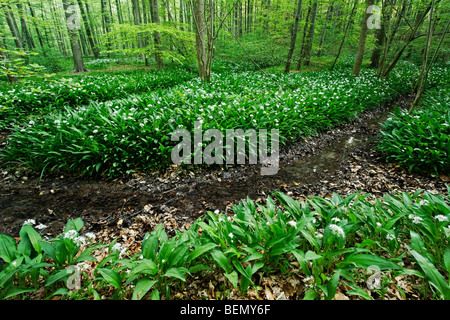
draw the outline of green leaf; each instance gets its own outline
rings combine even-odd
[[[344,260],[337,265],[343,265],[354,264],[358,267],[367,268],[374,265],[378,266],[380,270],[402,269],[400,266],[393,262],[378,256],[369,254],[354,254],[345,258]]]
[[[443,257],[444,263],[445,266],[448,273],[450,273],[450,245],[449,243],[446,249],[445,249]],[[450,282],[449,283],[450,285]]]
[[[217,244],[213,243],[208,243],[195,249],[189,254],[188,261],[189,263],[193,261],[195,259],[209,251],[217,247]]]
[[[238,286],[238,275],[236,271],[232,271],[231,273],[225,273],[224,275],[232,284],[234,288],[237,288]]]
[[[2,258],[6,263],[10,263],[15,260],[16,254],[16,242],[14,238],[10,236],[2,234],[0,234],[0,258]]]
[[[217,250],[213,250],[212,252],[211,250],[211,255],[215,262],[227,273],[231,273],[233,268],[229,260],[221,251]]]
[[[65,228],[64,233],[68,231],[73,229],[77,231],[78,233],[83,227],[84,223],[81,218],[75,218],[77,219],[69,220],[67,222]]]
[[[186,280],[184,274],[189,273],[188,269],[187,269],[183,267],[180,267],[176,268],[172,268],[168,269],[166,273],[165,272],[164,277],[172,277],[177,278],[183,281],[184,283]]]
[[[368,300],[373,300],[373,298],[363,289],[354,284],[350,283],[346,283],[346,285],[347,285],[353,289],[346,292],[346,293],[350,295],[355,295],[360,296],[365,299]]]
[[[450,287],[444,278],[430,261],[415,250],[410,250],[411,253],[420,266],[424,273],[428,281],[437,289],[444,299],[450,300]]]
[[[104,279],[111,285],[116,288],[119,289],[121,288],[122,280],[119,274],[114,270],[109,269],[105,268],[102,268],[98,270],[101,274]]]
[[[157,280],[152,280],[148,278],[144,278],[139,280],[135,287],[134,292],[133,290],[132,300],[141,300],[145,295],[157,282]]]
[[[36,288],[17,287],[16,287],[12,287],[8,289],[4,298],[5,299],[18,295],[23,293],[36,291]]]
[[[21,241],[18,246],[18,251],[25,255],[30,255],[31,253],[31,248],[33,248],[38,254],[42,252],[42,248],[41,247],[40,242],[42,239],[41,237],[32,226],[28,225],[23,225],[19,233],[20,237],[21,237]]]
[[[303,300],[314,300],[318,295],[316,291],[312,290],[311,290],[307,292],[304,297]]]
[[[318,259],[322,258],[322,256],[315,253],[316,252],[311,251],[307,251],[304,258],[306,261]]]
[[[340,276],[340,270],[337,270],[333,275],[327,284],[327,287],[326,300],[332,300],[334,297],[336,293],[337,288]]]
[[[53,274],[48,278],[47,278],[45,286],[48,287],[70,275],[73,271],[74,270],[63,269]]]

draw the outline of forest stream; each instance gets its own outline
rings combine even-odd
[[[447,177],[433,177],[407,172],[397,166],[385,163],[378,151],[374,148],[381,124],[395,107],[406,103],[403,97],[395,101],[362,114],[357,119],[306,139],[297,141],[282,149],[278,174],[271,176],[262,176],[258,165],[244,165],[228,168],[209,168],[191,171],[172,166],[163,173],[119,179],[112,181],[61,176],[45,177],[39,182],[39,175],[22,172],[0,172],[0,233],[17,236],[24,221],[30,219],[47,226],[40,234],[51,237],[59,235],[68,219],[83,218],[86,229],[95,232],[110,226],[114,232],[118,232],[117,226],[125,228],[144,216],[146,221],[164,222],[169,230],[187,226],[207,211],[225,210],[247,197],[264,204],[266,197],[276,190],[284,192],[296,199],[304,199],[308,196],[327,196],[335,192],[344,196],[354,192],[369,193],[379,197],[388,192],[402,191],[413,192],[421,188],[434,193],[446,194]]]

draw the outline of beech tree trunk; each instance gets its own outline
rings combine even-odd
[[[210,77],[210,70],[207,69],[207,56],[206,35],[205,12],[205,5],[204,0],[195,0],[194,15],[194,19],[196,30],[196,46],[197,58],[199,73],[199,77],[204,80],[209,81]]]
[[[155,59],[157,63],[157,67],[158,69],[162,69],[164,68],[164,64],[162,56],[162,44],[160,34],[159,32],[154,32],[153,34],[155,50]],[[158,0],[149,0],[150,6],[150,11],[152,23],[159,24],[160,24],[159,11],[159,5]]]
[[[66,20],[69,37],[72,50],[73,57],[74,63],[74,69],[71,71],[76,73],[88,71],[83,61],[82,54],[79,39],[79,29],[73,28],[69,25],[71,17],[73,13],[68,10],[69,6],[74,4],[72,0],[62,0],[65,13]]]
[[[97,59],[99,58],[99,54],[100,52],[96,44],[93,36],[88,18],[85,11],[84,6],[81,0],[77,0],[80,11],[83,21],[86,32],[86,35],[88,39],[88,41],[91,47],[93,55]]]
[[[352,74],[356,76],[359,76],[361,69],[362,63],[364,56],[366,40],[367,39],[368,27],[367,23],[369,16],[370,18],[370,13],[367,12],[367,8],[372,5],[374,4],[374,0],[367,0],[366,3],[366,9],[364,14],[363,21],[361,27],[361,29],[359,41],[358,50]]]
[[[8,26],[14,39],[15,44],[18,49],[23,49],[23,46],[21,41],[20,40],[21,38],[19,33],[14,22],[14,19],[12,15],[11,10],[5,3],[3,6]]]
[[[291,62],[295,48],[299,26],[299,23],[301,15],[302,4],[302,0],[298,0],[297,4],[297,8],[295,14],[294,23],[291,30],[291,38],[290,47],[288,53],[288,55],[284,72],[288,73],[289,71],[290,73],[290,68]]]

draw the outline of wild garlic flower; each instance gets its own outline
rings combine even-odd
[[[448,217],[443,215],[438,215],[434,217],[436,218],[435,219],[441,222],[448,221]]]
[[[64,233],[63,238],[69,239],[73,240],[78,237],[78,232],[76,230],[72,229]]]
[[[407,216],[410,218],[408,219],[411,219],[413,224],[420,224],[420,223],[423,219],[421,217],[411,214]]]
[[[29,219],[25,221],[24,221],[23,225],[32,225],[36,224],[36,221],[33,219]]]
[[[288,222],[288,224],[295,228],[297,228],[297,222],[293,220],[292,220]]]
[[[37,229],[41,230],[47,228],[47,226],[41,223],[39,225],[35,226],[35,229]]]
[[[332,233],[335,234],[336,234],[344,238],[345,236],[345,234],[342,228],[335,224],[330,224],[329,227]]]
[[[330,220],[335,222],[339,222],[342,220],[338,219],[340,218],[334,217]]]
[[[386,237],[387,240],[395,240],[396,239],[394,235],[389,233],[388,233]]]

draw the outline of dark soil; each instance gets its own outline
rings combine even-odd
[[[300,140],[285,147],[280,156],[280,167],[278,173],[272,176],[262,176],[258,165],[244,165],[227,168],[182,168],[171,165],[167,170],[149,175],[135,175],[110,181],[105,180],[62,176],[45,177],[40,182],[38,174],[19,169],[11,171],[4,169],[0,174],[0,233],[17,236],[24,221],[32,218],[48,227],[40,233],[50,237],[59,235],[68,219],[82,218],[88,231],[99,232],[107,227],[116,233],[134,223],[138,217],[146,216],[158,222],[163,222],[173,229],[187,226],[208,210],[225,210],[247,197],[264,204],[266,196],[277,190],[284,192],[296,199],[303,199],[309,196],[328,196],[335,192],[344,196],[354,192],[371,193],[375,196],[403,191],[412,192],[422,189],[438,194],[447,194],[445,183],[450,180],[446,176],[436,177],[423,173],[410,173],[397,166],[385,163],[382,156],[374,147],[380,127],[378,123],[385,120],[394,105],[403,106],[407,98],[401,98],[394,102],[364,113],[357,119],[310,138]],[[6,142],[7,131],[0,134],[0,145]]]

